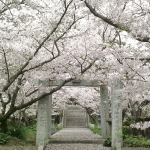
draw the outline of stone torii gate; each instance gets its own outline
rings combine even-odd
[[[65,84],[64,86],[77,86],[96,87],[100,87],[101,110],[101,122],[102,138],[105,139],[109,136],[113,137],[112,138],[112,148],[116,147],[118,149],[117,150],[121,149],[122,145],[122,112],[121,99],[119,95],[118,97],[117,90],[122,88],[122,85],[120,81],[116,81],[112,84],[111,95],[111,102],[112,118],[109,118],[109,114],[108,95],[108,89],[107,85],[103,85],[97,80],[85,81],[87,80],[74,80]],[[38,111],[37,126],[36,141],[36,145],[39,146],[44,147],[49,141],[51,137],[51,120],[52,100],[52,95],[49,95],[39,101],[38,102]],[[44,86],[45,87],[54,86],[58,86],[64,81],[62,80],[51,80],[47,79],[49,80],[35,80],[35,83],[40,85],[40,84]]]

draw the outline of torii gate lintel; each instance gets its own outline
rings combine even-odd
[[[64,85],[65,86],[79,86],[94,87],[98,87],[103,84],[98,80],[73,80],[69,82]],[[38,84],[42,84],[44,86],[48,86],[46,87],[51,86],[58,86],[63,83],[64,80],[54,80],[47,79],[43,80],[38,80]]]

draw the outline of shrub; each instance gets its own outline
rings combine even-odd
[[[0,133],[0,145],[3,145],[7,143],[9,138],[10,137],[6,134],[2,133]]]
[[[104,142],[103,146],[111,147],[111,137],[108,137]]]
[[[124,145],[127,145],[129,147],[150,147],[150,141],[149,141],[145,138],[141,136],[126,135],[125,139],[124,140]]]
[[[123,131],[123,139],[125,139],[127,135],[130,135],[130,127],[128,126],[124,126],[122,127]]]
[[[11,136],[16,137],[20,139],[25,140],[25,134],[26,132],[25,127],[21,126],[9,126],[8,129],[8,134]]]
[[[36,127],[38,126],[34,125],[32,126],[28,126],[27,129],[32,132],[36,133]]]

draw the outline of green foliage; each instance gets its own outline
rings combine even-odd
[[[132,135],[130,135],[130,130],[129,126],[123,126],[123,142],[125,146],[132,147],[150,147],[150,140],[148,140],[141,135],[136,136]],[[131,120],[132,122],[132,116],[128,116],[128,122],[129,124]]]
[[[38,126],[34,125],[32,126],[30,126],[26,127],[26,130],[29,130],[31,132],[36,133],[36,127]]]
[[[125,139],[127,135],[130,135],[130,131],[129,126],[124,126],[122,127],[123,133],[123,139]]]
[[[62,129],[58,127],[58,124],[55,124],[56,132],[58,132],[58,131]]]
[[[98,134],[101,135],[101,129],[99,129],[97,124],[95,124],[94,128],[90,128],[90,129],[94,134]]]
[[[150,141],[140,135],[140,136],[126,135],[125,134],[124,145],[125,145],[129,147],[150,147]]]
[[[13,137],[15,137],[19,139],[25,140],[25,136],[26,130],[24,126],[9,126],[8,129],[8,134]]]
[[[7,143],[9,138],[10,137],[6,134],[2,133],[0,133],[0,145],[3,145]]]
[[[109,147],[111,147],[111,137],[108,137],[104,142],[104,144],[102,145]]]
[[[31,125],[33,126],[29,126],[25,127],[26,134],[25,135],[25,141],[24,139],[25,144],[29,146],[30,145],[35,145],[36,139],[36,125]]]
[[[133,116],[126,116],[125,120],[126,120],[124,123],[125,126],[130,126],[134,121],[134,120]]]

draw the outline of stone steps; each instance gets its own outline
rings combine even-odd
[[[97,134],[92,133],[92,131],[88,128],[63,128],[63,129],[53,135],[52,136],[50,140],[49,138],[49,144],[47,146],[50,144],[77,144],[75,143],[82,144],[103,144],[103,141],[101,136]]]
[[[103,142],[101,135],[95,134],[88,128],[63,128],[63,129],[53,135],[52,136],[49,142],[45,148],[45,150],[108,150],[108,148],[102,146]]]

